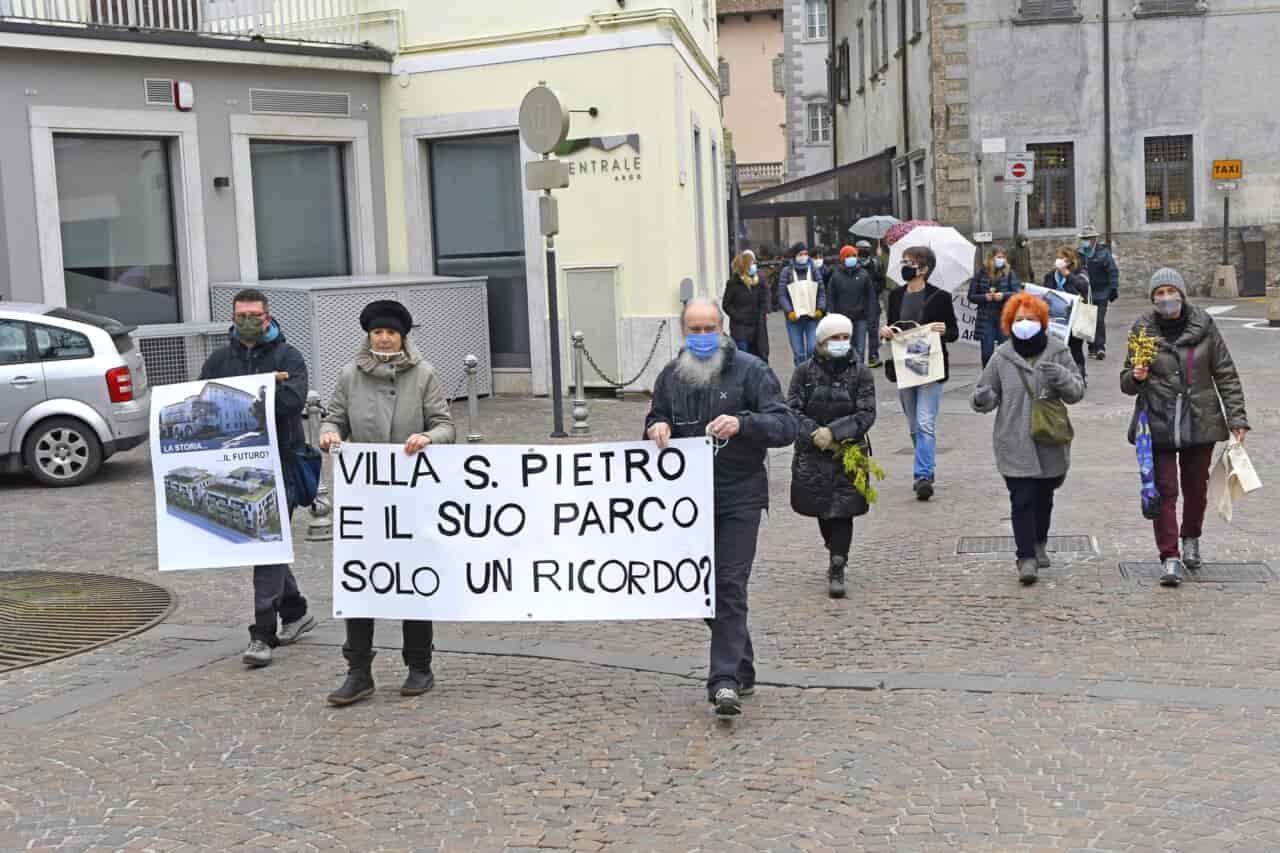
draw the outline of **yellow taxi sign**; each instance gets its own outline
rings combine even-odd
[[[1212,179],[1219,180],[1229,181],[1242,179],[1243,175],[1243,161],[1239,159],[1228,159],[1226,160],[1214,160],[1212,168]]]

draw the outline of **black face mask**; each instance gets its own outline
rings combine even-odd
[[[916,278],[918,274],[918,271],[917,267],[909,265],[902,265],[900,272],[904,283],[909,282]]]

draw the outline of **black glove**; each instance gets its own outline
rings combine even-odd
[[[1109,303],[1117,301],[1119,295],[1118,291],[1112,291],[1107,299]]]

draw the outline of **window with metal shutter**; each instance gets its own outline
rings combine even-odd
[[[1074,17],[1076,13],[1074,0],[1021,0],[1019,10],[1019,17],[1025,20],[1054,20]]]

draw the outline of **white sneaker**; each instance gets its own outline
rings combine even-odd
[[[742,706],[738,692],[732,688],[722,688],[716,691],[714,702],[716,716],[722,718],[732,718],[742,715]]]
[[[295,621],[284,623],[277,635],[280,645],[290,645],[298,641],[301,635],[314,629],[317,625],[317,621],[314,616],[309,613]]]
[[[260,668],[269,665],[272,661],[272,648],[264,642],[255,638],[251,642],[242,656],[242,661],[251,667]]]

